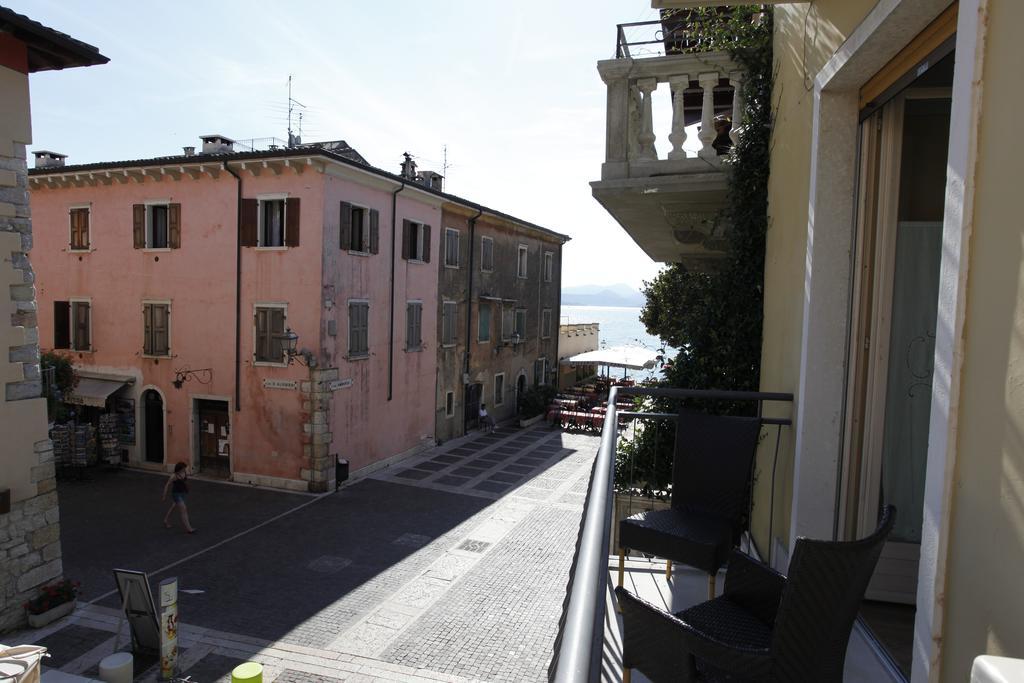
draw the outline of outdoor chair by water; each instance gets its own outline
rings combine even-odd
[[[883,546],[893,526],[896,512],[894,506],[887,506],[876,531],[864,539],[850,542],[834,542],[797,538],[787,577],[734,550],[727,569],[723,595],[672,615],[640,599],[619,586],[615,591],[623,616],[623,681],[628,683],[632,668],[638,669],[653,681],[754,681],[793,683],[842,683],[845,656],[852,627]]]
[[[714,597],[715,576],[739,541],[747,508],[751,471],[761,423],[758,417],[737,417],[702,414],[681,409],[677,419],[671,509],[644,511],[619,522],[619,542],[620,548],[618,586],[622,587],[626,554],[631,549],[668,559],[665,576],[671,578],[672,562],[679,562],[706,572],[709,577],[709,598]]]

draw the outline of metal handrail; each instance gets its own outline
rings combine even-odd
[[[617,399],[620,395],[668,398],[695,398],[713,400],[749,400],[758,402],[758,415],[763,401],[793,402],[793,395],[789,393],[672,389],[615,386],[610,391],[600,445],[584,510],[584,520],[579,533],[576,556],[568,587],[568,600],[563,614],[559,638],[549,672],[549,680],[559,683],[582,683],[600,680],[603,646],[613,494],[615,457],[618,427]],[[761,418],[766,422],[785,418]]]

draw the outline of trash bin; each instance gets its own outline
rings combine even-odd
[[[343,482],[347,480],[349,476],[349,464],[348,459],[336,458],[336,490],[338,490]]]

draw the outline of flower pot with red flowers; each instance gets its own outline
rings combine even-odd
[[[41,588],[39,595],[24,604],[29,625],[34,628],[39,628],[73,612],[76,606],[76,598],[80,586],[79,582],[64,579]]]

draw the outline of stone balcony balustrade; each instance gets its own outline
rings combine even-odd
[[[600,180],[591,183],[594,196],[655,261],[684,263],[688,268],[706,270],[724,255],[726,226],[720,216],[725,205],[728,150],[716,149],[715,117],[723,115],[736,123],[728,133],[733,146],[741,136],[743,72],[725,52],[687,52],[645,58],[626,56],[598,62],[598,70],[607,88],[606,153]],[[666,130],[656,129],[655,106],[671,105],[671,127]],[[666,139],[672,148],[660,156],[655,142]],[[694,103],[700,101],[699,118]]]

